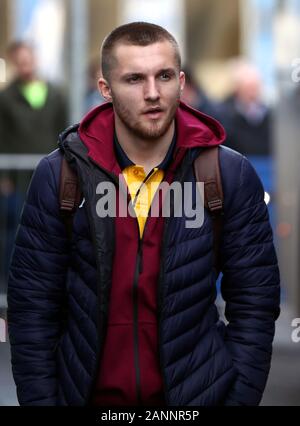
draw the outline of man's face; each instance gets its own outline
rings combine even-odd
[[[179,103],[180,93],[184,86],[184,74],[178,68],[173,47],[169,41],[155,43],[147,46],[137,46],[121,44],[115,47],[114,54],[117,63],[111,71],[109,84],[103,78],[99,80],[100,91],[105,98],[112,101],[116,118],[131,132],[135,135],[146,140],[151,140],[159,138],[167,132],[173,121]]]

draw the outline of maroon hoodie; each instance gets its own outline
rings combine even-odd
[[[159,365],[158,344],[157,300],[157,289],[160,266],[160,253],[164,222],[162,217],[148,217],[142,240],[139,240],[137,219],[130,216],[124,218],[117,216],[115,220],[115,248],[108,319],[108,327],[97,378],[91,401],[92,405],[122,406],[129,405],[165,405],[162,376]],[[171,183],[175,173],[187,149],[197,147],[208,147],[221,144],[225,138],[224,128],[215,120],[189,107],[181,102],[176,114],[176,129],[177,139],[172,163],[166,173],[164,180]],[[116,159],[113,142],[114,128],[114,113],[111,103],[105,103],[91,111],[82,121],[79,128],[80,138],[87,147],[91,158],[102,168],[117,175],[122,173]]]

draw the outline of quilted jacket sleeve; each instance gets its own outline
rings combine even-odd
[[[258,405],[262,397],[269,372],[272,352],[272,345],[275,329],[275,320],[279,317],[280,307],[280,280],[276,254],[274,248],[272,231],[269,221],[267,206],[264,201],[264,191],[260,181],[248,160],[244,156],[241,161],[240,178],[239,184],[232,203],[225,217],[222,251],[223,265],[223,275],[221,287],[222,295],[226,303],[225,316],[229,323],[226,328],[226,345],[232,357],[239,374],[225,401],[225,405]]]
[[[17,387],[17,393],[20,405],[56,405],[57,385],[57,374],[54,350],[60,331],[60,312],[64,291],[66,269],[68,263],[67,246],[64,225],[59,216],[57,185],[48,157],[44,157],[39,164],[34,173],[23,209],[20,224],[18,230],[10,269],[8,285],[8,328],[11,346],[13,376]]]

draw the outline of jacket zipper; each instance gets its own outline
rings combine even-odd
[[[141,377],[139,359],[139,349],[138,345],[139,341],[138,334],[138,283],[140,275],[143,269],[143,241],[145,230],[148,220],[148,216],[147,216],[144,228],[142,238],[140,232],[139,225],[137,216],[135,219],[137,225],[138,233],[138,247],[137,256],[134,275],[133,288],[133,323],[134,345],[134,362],[136,383],[137,397],[137,403],[140,407],[142,405],[141,382]],[[153,172],[153,168],[145,178],[141,184],[135,196],[134,200],[131,200],[133,208],[137,200],[138,195],[142,187],[147,180]],[[127,198],[130,199],[130,196]]]
[[[133,322],[134,344],[134,359],[135,373],[137,392],[137,401],[138,405],[142,405],[141,387],[140,372],[139,360],[138,337],[138,283],[139,277],[142,271],[142,245],[144,233],[141,239],[140,234],[138,221],[136,217],[136,221],[138,232],[138,246],[137,257],[134,276],[133,289]],[[97,377],[97,372],[98,372],[103,351],[104,333],[105,330],[104,321],[102,321],[102,329],[103,333],[101,335],[102,337],[100,345],[100,339],[97,351],[97,366],[95,376],[92,381],[91,387],[89,393],[88,401],[90,400],[91,394],[95,384]],[[94,160],[90,158],[90,161],[103,172],[104,172],[118,185],[117,180],[114,175],[109,173],[101,168]],[[143,230],[145,231],[147,219]],[[149,177],[149,173],[145,179],[145,180]],[[93,236],[96,234],[94,229]],[[95,238],[93,238],[95,247],[95,242]],[[98,300],[99,305],[101,300]],[[101,326],[101,319],[99,322]],[[90,216],[90,221],[92,219]]]
[[[138,337],[138,283],[139,277],[142,271],[142,247],[143,239],[148,219],[147,217],[142,238],[140,238],[140,234],[138,221],[136,217],[136,222],[138,230],[138,246],[137,257],[134,276],[133,289],[133,321],[134,343],[134,359],[135,373],[137,392],[137,399],[138,405],[142,405],[141,385],[139,360]],[[99,340],[97,351],[97,357],[96,372],[89,391],[88,402],[90,401],[92,391],[94,387],[97,378],[97,374],[101,361],[103,350],[104,335],[107,329],[104,324],[105,323],[104,318],[101,323],[101,316],[99,322],[102,327],[101,341]],[[111,178],[118,187],[118,181],[114,175],[102,169],[93,159],[89,158],[92,163]],[[93,237],[94,247],[96,247],[95,233],[95,229],[93,229]],[[151,170],[141,185],[145,182],[153,171]],[[89,215],[89,220],[93,223],[90,213]],[[101,301],[98,298],[99,305]]]
[[[142,405],[141,389],[140,372],[139,362],[138,345],[138,280],[143,268],[143,261],[142,257],[143,253],[143,241],[145,233],[146,226],[148,222],[148,216],[147,216],[143,232],[142,239],[140,236],[139,223],[136,217],[136,222],[138,229],[138,237],[139,235],[137,258],[134,277],[133,290],[133,307],[134,329],[134,361],[136,376],[137,393],[137,397],[138,405]],[[152,169],[145,178],[142,183],[133,201],[133,205],[135,205],[139,193],[142,186],[152,174],[154,169]],[[161,304],[160,300],[162,296],[161,291],[162,286],[159,285],[158,294],[159,292],[158,317]],[[165,375],[161,368],[162,373],[163,377],[163,385],[164,393],[167,400]],[[159,348],[160,368],[162,365],[162,361],[161,363],[162,355],[161,351]],[[161,334],[161,326],[159,326],[158,336]],[[162,252],[166,251],[163,243],[162,243],[163,248]],[[162,271],[164,261],[161,264],[161,273]],[[167,229],[167,219],[166,217],[165,226]],[[159,344],[159,345],[161,349],[161,344]]]
[[[138,248],[137,257],[134,276],[133,287],[133,325],[134,347],[134,359],[135,375],[137,398],[137,404],[142,406],[141,384],[139,358],[139,349],[138,345],[139,341],[138,334],[138,283],[140,274],[142,270],[142,247],[140,239],[138,243]]]

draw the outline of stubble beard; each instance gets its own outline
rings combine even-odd
[[[115,112],[125,127],[136,136],[142,139],[147,140],[154,140],[159,138],[163,136],[167,132],[173,121],[180,101],[180,94],[178,90],[178,95],[176,99],[163,121],[155,120],[151,123],[151,119],[147,122],[140,119],[134,120],[130,111],[127,107],[121,104],[116,97],[112,95],[112,99]]]

